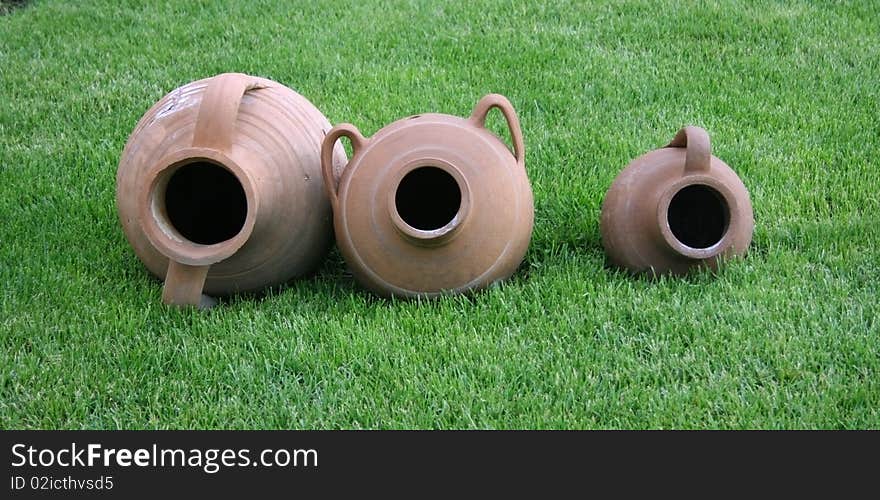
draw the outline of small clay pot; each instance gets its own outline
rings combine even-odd
[[[518,119],[510,101],[494,93],[480,100],[469,119],[440,114],[423,114],[402,119],[383,128],[368,140],[351,124],[340,124],[327,134],[322,147],[322,165],[326,188],[333,207],[337,243],[352,273],[361,284],[382,296],[425,297],[475,290],[508,277],[517,269],[527,250],[533,226],[533,197],[524,164],[524,143]],[[336,186],[331,154],[338,139],[344,136],[352,141],[353,155]],[[514,148],[512,153],[504,142],[485,127],[486,114],[493,108],[498,108],[507,120]]]
[[[733,170],[721,160],[711,154],[710,140],[704,129],[692,126],[681,129],[669,144],[635,159],[615,179],[607,193],[602,207],[601,230],[603,245],[611,263],[636,273],[669,274],[682,275],[699,266],[715,269],[721,259],[744,254],[750,243],[754,225],[752,208],[747,189]]]
[[[213,302],[202,293],[221,295],[257,290],[313,271],[325,255],[332,240],[331,213],[320,171],[320,143],[330,123],[310,102],[292,90],[274,81],[241,74],[223,74],[184,85],[162,98],[141,118],[124,148],[117,174],[117,204],[123,229],[135,252],[151,272],[165,280],[163,300],[166,304],[208,306]],[[347,161],[343,148],[333,149],[331,163],[341,168]]]

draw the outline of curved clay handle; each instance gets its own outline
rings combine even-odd
[[[216,301],[202,292],[210,265],[198,266],[192,266],[175,261],[169,260],[162,297],[163,303],[167,305],[184,306],[195,306],[201,309],[206,309],[214,305]]]
[[[498,94],[490,94],[483,97],[475,106],[470,119],[474,121],[478,126],[485,128],[485,121],[489,111],[493,108],[498,108],[502,113],[507,121],[513,144],[514,149],[514,153],[517,163],[524,166],[524,157],[525,151],[523,135],[518,117],[512,105],[508,99],[502,95]]]
[[[348,137],[352,144],[352,158],[358,150],[363,148],[367,141],[353,124],[343,123],[334,127],[327,133],[322,142],[321,149],[321,166],[325,189],[330,200],[334,212],[337,210],[338,204],[337,188],[333,171],[333,152],[336,141],[341,137]]]
[[[709,170],[711,163],[711,143],[707,132],[702,128],[694,126],[688,126],[679,130],[673,140],[664,147],[682,147],[686,148],[685,173]]]
[[[225,73],[213,77],[208,84],[199,107],[193,138],[193,147],[201,147],[210,148],[222,151],[228,151],[232,144],[238,110],[243,96],[246,91],[262,87],[252,76],[239,73]]]
[[[231,149],[238,111],[244,92],[262,87],[253,77],[238,73],[227,73],[213,77],[208,84],[199,106],[192,143],[193,147],[209,148],[225,152]],[[170,259],[165,278],[162,299],[164,304],[180,306],[195,306],[201,308],[213,306],[213,299],[202,294],[210,264],[194,266]]]

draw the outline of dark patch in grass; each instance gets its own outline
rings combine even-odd
[[[0,0],[0,15],[5,15],[10,13],[14,10],[18,8],[22,8],[26,6],[31,0]]]

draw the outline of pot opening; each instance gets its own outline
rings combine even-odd
[[[219,165],[204,161],[197,161],[178,168],[171,176],[167,183],[164,194],[165,210],[169,222],[183,237],[197,244],[210,245],[226,241],[236,236],[244,226],[248,210],[246,194],[239,180],[233,173]]]
[[[429,166],[417,168],[406,174],[401,181],[396,191],[395,198],[396,209],[403,222],[416,229],[425,231],[436,230],[442,228],[451,222],[460,210],[462,198],[461,188],[455,178],[448,172],[440,168]]]
[[[667,212],[667,219],[669,227],[676,239],[686,246],[697,249],[703,249],[711,247],[721,241],[728,229],[730,216],[728,204],[720,193],[707,185],[699,184],[692,184],[681,189],[672,197]]]

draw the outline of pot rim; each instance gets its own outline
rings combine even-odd
[[[151,167],[146,175],[145,189],[141,190],[139,202],[139,217],[143,224],[144,233],[152,245],[161,253],[170,259],[185,264],[195,266],[207,265],[219,262],[233,255],[248,241],[254,229],[259,202],[253,180],[244,168],[235,160],[223,152],[210,148],[191,147],[177,150],[165,156]],[[205,245],[193,242],[182,235],[168,219],[164,205],[164,189],[173,174],[180,168],[198,162],[205,162],[223,168],[234,175],[243,188],[247,203],[247,212],[243,226],[234,237],[218,243]]]
[[[410,160],[396,172],[390,184],[394,188],[389,190],[387,200],[387,209],[394,226],[403,237],[415,244],[422,246],[437,246],[445,244],[451,241],[459,234],[462,227],[468,219],[471,211],[472,202],[470,186],[463,174],[458,168],[448,161],[432,156]],[[405,222],[397,210],[396,201],[396,194],[404,177],[411,172],[422,167],[430,167],[437,168],[447,173],[456,181],[461,195],[460,205],[454,217],[446,224],[440,228],[429,230],[418,229]]]
[[[670,184],[659,198],[657,209],[657,222],[662,238],[671,250],[681,255],[692,259],[699,260],[712,258],[724,252],[732,243],[739,223],[737,199],[727,185],[713,176],[705,174],[691,174],[683,177]],[[668,220],[668,209],[673,198],[680,190],[693,185],[703,185],[715,191],[720,197],[725,206],[727,213],[727,223],[722,237],[711,246],[703,248],[697,248],[689,246],[680,241],[673,233]]]

